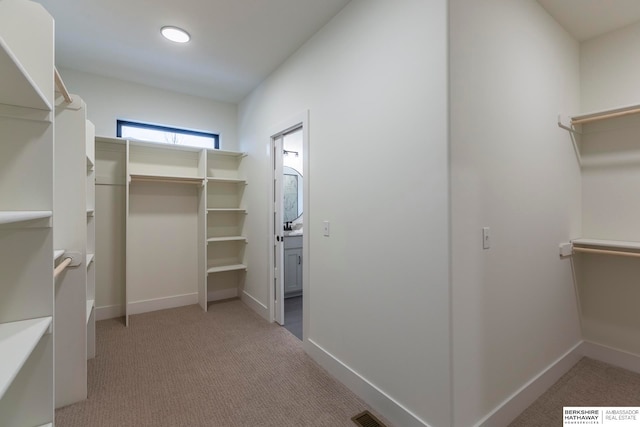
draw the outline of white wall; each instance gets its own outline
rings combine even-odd
[[[640,43],[640,22],[586,41],[581,44],[581,113],[633,104],[638,104],[640,89],[640,55],[638,55],[638,47]]]
[[[640,177],[640,147],[638,143],[640,120],[638,115],[583,125],[582,145],[583,165],[583,237],[633,241],[640,241],[640,226],[637,219],[640,212],[640,201],[637,196],[637,184]],[[577,259],[584,335],[586,340],[640,356],[640,323],[634,303],[640,298],[640,290],[637,285],[640,266],[636,260],[629,258],[592,255],[582,255]],[[640,99],[640,58],[637,53],[640,42],[640,23],[586,41],[581,44],[582,111],[592,111],[639,103]]]
[[[220,134],[220,149],[235,150],[237,146],[237,105],[178,93],[70,69],[60,69],[61,75],[69,91],[80,95],[87,104],[88,119],[92,121],[96,127],[96,136],[116,137],[116,120],[121,119],[145,122],[211,132]]]
[[[305,232],[309,237],[310,283],[305,283],[305,293],[310,293],[306,349],[334,373],[345,367],[351,370],[340,378],[353,387],[355,372],[399,405],[384,413],[399,425],[422,425],[445,426],[450,424],[448,214],[446,1],[405,0],[392,2],[381,0],[354,0],[248,97],[239,106],[239,146],[250,153],[244,161],[248,178],[248,269],[245,292],[268,307],[268,197],[271,172],[268,151],[270,131],[276,125],[309,108],[309,170],[305,170],[305,179],[310,181],[310,212],[305,212]],[[322,220],[331,220],[331,237],[322,237]],[[379,407],[395,405],[390,399],[371,403]],[[362,394],[371,397],[372,386],[365,390]]]
[[[452,252],[453,367],[454,426],[466,427],[481,422],[507,399],[580,341],[580,332],[570,262],[559,258],[558,244],[580,235],[580,172],[568,134],[556,126],[556,114],[575,111],[579,106],[579,45],[534,1],[484,0],[450,0],[450,52]],[[485,225],[491,229],[491,249],[482,250],[482,229]],[[486,425],[502,425],[495,418]]]

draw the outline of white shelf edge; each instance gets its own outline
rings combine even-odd
[[[640,250],[640,242],[632,241],[609,240],[597,239],[581,238],[571,240],[572,244],[580,246],[599,247],[604,247],[624,249],[629,249]]]
[[[0,211],[0,224],[5,224],[21,222],[39,219],[43,219],[52,217],[52,211]]]
[[[227,237],[219,237],[207,238],[207,242],[218,242],[237,241],[242,241],[247,242],[247,238],[243,236],[231,236]]]
[[[244,152],[232,151],[207,148],[207,153],[211,153],[211,154],[224,156],[233,157],[245,157],[248,155]]]
[[[86,264],[87,270],[92,262],[93,262],[94,258],[94,254],[87,254],[86,257]]]
[[[20,371],[42,337],[47,331],[52,322],[52,317],[45,317],[0,324],[0,355],[2,355],[2,362],[0,365],[0,400],[2,398],[13,381]]]
[[[128,138],[122,138],[123,141],[128,141],[131,147],[139,147],[155,149],[164,150],[184,151],[189,152],[193,152],[200,153],[204,148],[200,147],[196,147],[185,145],[179,145],[162,142],[143,140]]]
[[[208,177],[206,178],[208,182],[221,183],[228,183],[247,184],[247,182],[245,179],[237,178],[230,178],[212,177]]]
[[[91,314],[95,304],[95,300],[87,300],[86,305],[86,323],[88,324]]]
[[[53,424],[51,423],[47,423],[49,424],[45,424],[37,427],[53,427]]]
[[[240,212],[245,213],[247,212],[246,209],[242,208],[207,208],[207,212]]]
[[[64,256],[65,251],[64,249],[60,249],[58,250],[54,250],[54,261],[57,261],[63,254]]]
[[[207,274],[212,273],[240,270],[246,270],[247,266],[243,264],[235,264],[233,265],[227,265],[223,266],[213,267],[207,269]]]

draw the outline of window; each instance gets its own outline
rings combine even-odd
[[[153,142],[188,146],[215,149],[219,149],[219,135],[211,133],[176,128],[121,120],[117,120],[117,137],[128,138]]]

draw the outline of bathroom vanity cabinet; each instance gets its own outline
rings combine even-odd
[[[284,286],[285,298],[290,297],[298,296],[302,294],[302,235],[286,236],[285,234],[284,241]]]

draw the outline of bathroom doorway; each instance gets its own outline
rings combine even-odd
[[[307,304],[308,299],[305,290],[308,286],[303,278],[307,277],[308,266],[304,262],[308,237],[305,233],[305,220],[310,216],[304,211],[308,203],[305,199],[308,188],[308,166],[306,132],[305,125],[307,120],[301,120],[289,126],[280,127],[280,131],[271,136],[271,151],[273,158],[273,226],[274,236],[272,248],[272,278],[273,288],[272,308],[273,320],[283,326],[299,339],[303,341]]]

